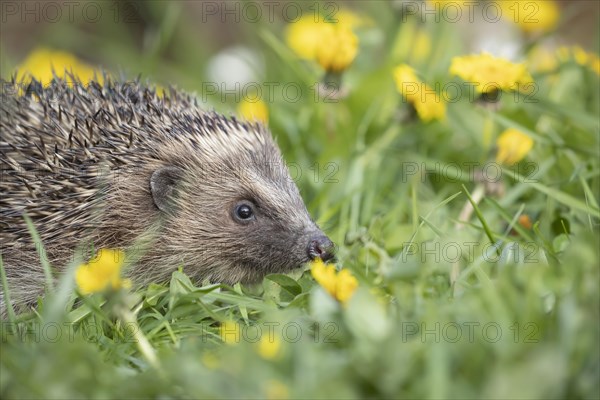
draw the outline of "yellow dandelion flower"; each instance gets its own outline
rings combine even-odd
[[[574,59],[576,63],[582,66],[586,66],[589,62],[590,60],[590,56],[584,49],[579,46],[574,46],[572,49],[573,60]]]
[[[234,345],[239,343],[241,339],[241,328],[239,324],[234,321],[226,321],[221,324],[220,329],[220,336],[223,342],[230,345]]]
[[[315,280],[333,297],[343,304],[345,304],[352,296],[358,286],[358,282],[349,270],[343,270],[338,273],[334,265],[326,265],[320,258],[312,262],[311,273]]]
[[[17,81],[35,79],[41,82],[42,85],[47,85],[54,78],[53,71],[59,77],[69,81],[65,72],[72,72],[81,82],[85,84],[95,79],[102,84],[103,78],[99,71],[93,67],[81,61],[72,54],[62,51],[57,51],[44,48],[38,48],[31,52],[21,65],[17,67],[18,74]],[[68,82],[70,86],[73,82]]]
[[[590,69],[598,75],[600,75],[600,59],[598,55],[590,52],[586,52],[584,49],[579,46],[575,46],[571,47],[562,46],[557,50],[556,54],[560,61],[564,62],[568,62],[572,60],[579,65],[586,67]]]
[[[597,54],[587,52],[578,46],[573,49],[573,55],[575,62],[582,66],[587,67],[600,76],[600,59]]]
[[[512,165],[522,160],[529,152],[532,149],[534,142],[532,138],[518,130],[513,128],[509,128],[500,135],[497,140],[497,144],[498,150],[496,158],[496,162],[508,165]]]
[[[329,26],[319,18],[312,15],[305,15],[297,21],[289,24],[285,34],[287,45],[301,58],[311,60],[316,59],[317,49],[319,45],[324,27]]]
[[[358,282],[348,269],[344,269],[339,272],[337,278],[336,293],[336,297],[340,302],[344,304],[348,302],[354,293],[358,286]]]
[[[465,81],[474,84],[478,93],[492,93],[498,90],[519,90],[522,86],[533,82],[533,79],[529,73],[524,63],[514,63],[502,58],[495,57],[487,53],[463,56],[453,58],[450,68],[450,73],[459,77]]]
[[[434,120],[443,120],[446,115],[446,105],[444,100],[429,86],[421,81],[417,76],[413,68],[405,64],[401,64],[394,69],[393,74],[397,89],[404,97],[407,101],[413,105],[420,119],[426,122]]]
[[[527,33],[542,33],[551,31],[557,26],[560,16],[560,10],[558,5],[555,1],[549,0],[536,1],[534,0],[513,0],[509,1],[501,1],[497,3],[501,6],[502,16],[507,20],[509,20],[518,25],[520,29]]]
[[[300,58],[317,61],[327,72],[338,73],[348,68],[354,60],[358,51],[358,37],[353,33],[352,29],[365,23],[363,18],[348,10],[342,10],[332,17],[330,21],[321,16],[307,15],[288,25],[286,32],[286,41],[288,45]]]
[[[314,261],[311,269],[311,273],[314,279],[329,293],[333,296],[335,296],[336,290],[336,270],[334,265],[327,265],[320,259],[316,259],[318,260]]]
[[[261,357],[267,360],[272,360],[278,357],[281,351],[281,342],[280,338],[276,335],[272,337],[269,335],[263,335],[260,340],[258,344],[258,352]]]
[[[432,89],[428,89],[429,99],[424,95],[423,101],[416,103],[412,103],[422,121],[427,122],[435,120],[444,120],[446,115],[446,106],[444,102],[434,93]]]
[[[265,102],[259,99],[252,101],[244,97],[238,105],[237,110],[239,115],[246,119],[250,121],[259,121],[267,124],[269,115],[267,106]]]
[[[316,52],[316,59],[323,69],[330,72],[340,72],[346,69],[352,64],[358,52],[358,37],[347,27],[343,25],[338,26],[331,24],[327,24],[322,30],[322,34]]]
[[[130,280],[121,278],[121,271],[125,257],[123,251],[112,249],[101,249],[94,258],[87,263],[81,265],[77,268],[75,276],[76,282],[80,292],[84,295],[101,292],[109,288],[116,290],[122,288],[129,288],[131,284]]]
[[[404,97],[410,100],[419,96],[419,87],[422,83],[416,74],[413,68],[405,64],[401,64],[394,69],[393,73],[394,75],[394,79],[396,83],[397,89]]]

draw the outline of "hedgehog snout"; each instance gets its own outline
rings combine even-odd
[[[328,237],[321,233],[319,233],[311,238],[308,244],[307,249],[308,255],[311,260],[318,258],[322,259],[324,261],[332,260],[334,258],[335,248],[334,244]]]

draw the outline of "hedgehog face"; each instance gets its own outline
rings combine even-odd
[[[325,259],[332,258],[333,244],[311,219],[295,184],[290,177],[276,147],[272,145],[253,149],[245,149],[236,154],[212,163],[204,163],[199,173],[199,164],[162,167],[152,174],[150,185],[154,202],[161,213],[170,215],[166,229],[170,231],[165,235],[174,254],[181,254],[186,272],[217,282],[231,283],[260,281],[266,274],[287,272],[317,257]]]

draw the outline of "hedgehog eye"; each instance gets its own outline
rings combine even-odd
[[[246,222],[254,218],[254,212],[253,208],[251,204],[246,202],[242,202],[242,203],[237,204],[234,209],[234,215],[236,219],[242,222]]]

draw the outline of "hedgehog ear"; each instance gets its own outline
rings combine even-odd
[[[181,175],[181,172],[177,167],[167,166],[158,169],[153,172],[150,179],[150,187],[154,203],[161,211],[166,212],[170,211],[177,182],[178,182]]]

